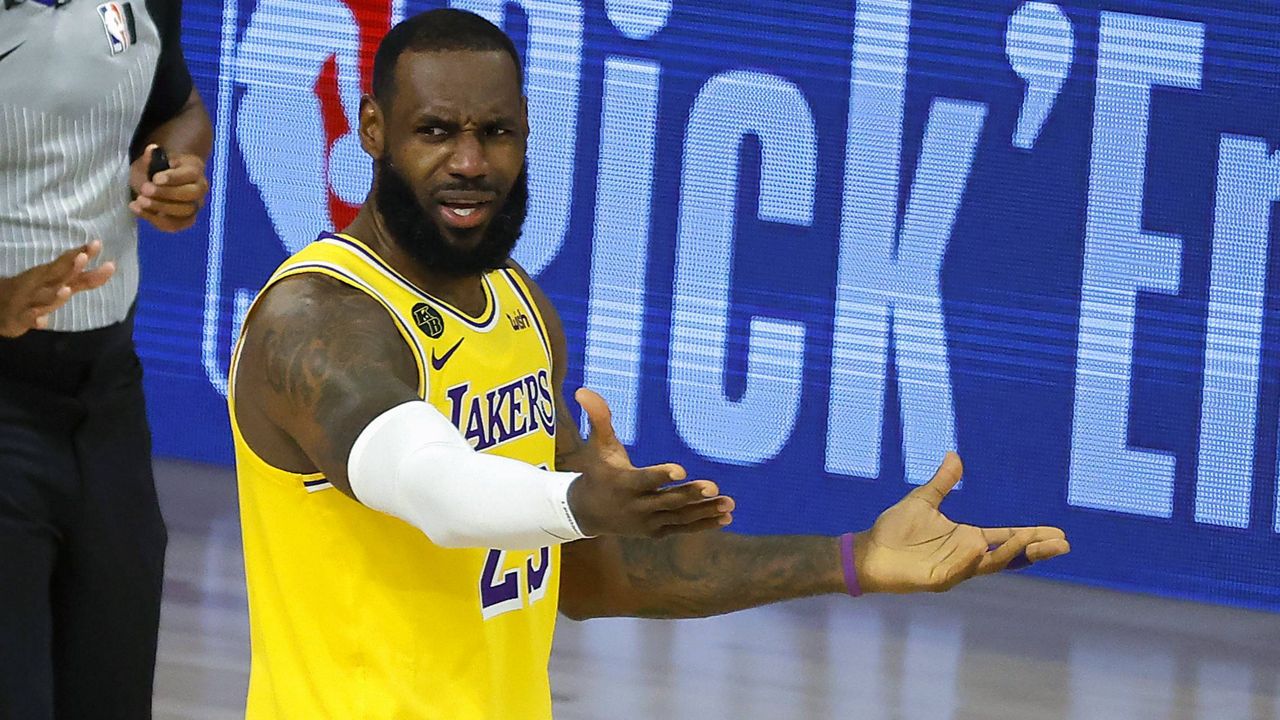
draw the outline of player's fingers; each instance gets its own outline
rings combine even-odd
[[[1063,538],[1057,538],[1045,540],[1038,540],[1033,537],[1023,550],[1005,565],[1004,570],[1008,571],[1019,570],[1038,562],[1069,553],[1070,549],[1069,542]],[[994,550],[999,546],[993,545],[989,549]]]
[[[1028,532],[1020,532],[1015,534],[1008,540],[983,555],[977,573],[981,575],[1002,571],[1013,561],[1023,555],[1032,541],[1032,535]]]
[[[672,482],[677,482],[684,479],[687,475],[683,467],[673,462],[639,468],[631,475],[633,488],[641,492],[652,492]]]
[[[611,420],[611,412],[606,402],[600,395],[585,387],[577,390],[575,394],[575,399],[586,413],[589,424],[589,442],[603,445],[612,444],[620,444],[616,437]]]
[[[981,528],[983,538],[988,544],[993,549],[1011,538],[1015,532],[1025,528],[1007,527],[985,528]]]
[[[1033,563],[1064,555],[1070,552],[1070,545],[1068,541],[1064,539],[1054,539],[1034,542],[1027,546],[1025,553],[1028,560]]]
[[[73,278],[87,267],[92,259],[87,251],[76,254],[72,264],[71,272],[59,279],[66,279]]]
[[[1031,565],[1034,562],[1028,558],[1026,548],[1010,560],[1003,569],[1005,571],[1014,571],[1022,569]],[[1000,545],[993,545],[988,547],[988,551],[995,551]]]
[[[958,584],[958,582],[972,578],[979,573],[984,556],[979,554],[977,557],[972,557],[965,565],[962,571],[958,573],[956,578],[952,585]]]
[[[679,482],[684,481],[687,477],[687,472],[684,467],[676,463],[664,463],[655,467],[660,467],[666,472],[670,482]],[[711,481],[702,481],[706,483]]]
[[[715,483],[707,480],[697,480],[671,487],[662,488],[652,494],[650,502],[653,510],[658,511],[672,510],[719,496],[719,489]]]
[[[655,533],[653,537],[665,537],[670,535],[685,534],[721,529],[731,524],[733,519],[731,513],[719,516],[705,519],[685,525],[668,525],[661,528]]]
[[[982,528],[984,540],[990,545],[998,545],[1006,541],[1016,533],[1021,532],[1031,533],[1033,538],[1032,542],[1055,539],[1065,539],[1065,533],[1059,528],[1048,526],[1025,526],[1023,527],[1010,527]]]
[[[913,497],[923,500],[934,508],[938,508],[949,492],[960,480],[963,474],[963,465],[958,454],[954,452],[948,452],[935,475],[928,482],[910,492],[908,497]]]
[[[656,527],[677,526],[685,526],[705,520],[729,518],[734,507],[733,499],[726,497],[718,497],[681,507],[677,509],[653,514]]]

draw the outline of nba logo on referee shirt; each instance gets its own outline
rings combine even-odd
[[[128,20],[127,8],[118,2],[107,2],[96,6],[103,24],[111,51],[112,56],[122,53],[133,44],[133,38]]]

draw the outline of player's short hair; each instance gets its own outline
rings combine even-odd
[[[396,61],[406,52],[425,52],[466,50],[507,52],[513,60],[521,87],[523,83],[522,63],[514,43],[502,30],[482,17],[470,12],[453,9],[438,9],[420,13],[404,20],[391,29],[383,39],[375,53],[372,82],[373,95],[383,106],[388,106],[394,93]]]

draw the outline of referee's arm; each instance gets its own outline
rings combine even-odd
[[[180,36],[181,0],[155,0],[148,3],[161,37],[161,51],[151,91],[131,146],[130,184],[135,197],[129,205],[134,214],[162,230],[175,232],[192,226],[209,190],[204,167],[212,146],[212,127],[208,113],[195,87],[183,56]],[[149,172],[154,147],[162,148],[167,156],[170,169],[150,177]]]

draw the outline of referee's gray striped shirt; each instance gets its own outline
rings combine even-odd
[[[137,221],[129,210],[128,151],[151,88],[160,52],[159,33],[139,0],[134,0],[135,42],[123,49],[114,44],[98,0],[77,0],[56,8],[29,1],[0,13],[0,276],[13,276],[90,240],[100,239],[105,247],[100,262],[115,260],[116,275],[101,289],[78,294],[51,317],[50,330],[75,331],[99,328],[123,320],[136,297],[138,284]]]

